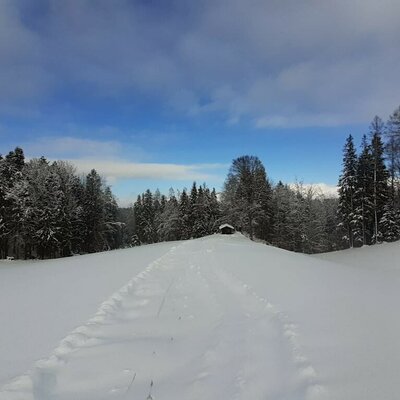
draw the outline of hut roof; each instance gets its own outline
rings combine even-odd
[[[223,229],[224,228],[229,228],[233,230],[235,230],[235,229],[234,227],[230,225],[225,223],[226,224],[221,224],[223,225],[219,226],[219,230]]]

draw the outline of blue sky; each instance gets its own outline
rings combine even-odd
[[[124,205],[148,187],[166,192],[169,187],[190,187],[192,181],[205,182],[220,189],[232,159],[243,154],[257,155],[263,162],[271,179],[275,181],[336,184],[341,165],[342,148],[348,133],[354,134],[357,144],[376,113],[384,119],[400,104],[398,70],[400,63],[399,26],[400,3],[394,0],[317,2],[301,1],[222,0],[190,2],[178,1],[115,1],[3,0],[0,4],[0,153],[5,153],[18,145],[23,147],[28,157],[45,156],[49,159],[69,159],[84,173],[93,166],[105,177]]]

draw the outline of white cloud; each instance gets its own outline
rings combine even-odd
[[[23,145],[27,158],[39,157],[45,155],[48,160],[53,161],[60,159],[69,161],[76,167],[78,173],[87,174],[90,170],[95,169],[105,178],[109,184],[113,184],[122,179],[135,179],[181,181],[220,181],[221,177],[217,174],[222,170],[226,171],[230,165],[217,163],[213,164],[206,163],[202,164],[184,164],[144,162],[141,159],[149,157],[140,149],[131,149],[127,152],[125,146],[117,141],[105,141],[65,136],[67,137],[39,137],[34,142],[30,142]],[[129,153],[129,159],[124,156]]]
[[[211,171],[226,167],[221,164],[203,164],[187,165],[164,163],[138,163],[126,161],[94,159],[88,159],[70,159],[68,160],[76,166],[78,171],[82,173],[87,173],[94,168],[110,182],[120,179],[136,179],[159,180],[167,180],[171,181],[178,180],[188,180],[197,181],[212,180],[217,177]]]

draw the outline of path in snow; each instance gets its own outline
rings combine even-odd
[[[110,296],[135,275],[142,271],[147,265],[170,250],[174,243],[169,242],[74,257],[40,261],[29,261],[17,260],[10,262],[0,260],[0,387],[15,377],[25,373],[37,360],[49,355],[65,335],[84,323],[95,313],[102,301]]]
[[[239,400],[278,399],[321,399],[325,391],[318,383],[315,372],[296,343],[296,327],[266,299],[258,296],[253,290],[229,272],[229,268],[220,264],[214,254],[215,238],[206,238],[201,240],[189,241],[172,248],[168,253],[152,263],[102,305],[94,317],[63,340],[50,358],[37,363],[31,375],[20,377],[4,387],[0,393],[0,400],[51,400],[153,399],[174,400],[178,399],[195,400],[235,399]]]

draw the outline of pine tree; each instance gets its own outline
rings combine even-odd
[[[400,165],[400,105],[389,118],[385,135],[387,140],[385,148],[388,164],[388,170],[390,178],[390,200],[392,204],[392,208],[396,210],[396,213],[400,208],[400,194],[399,187]]]
[[[22,256],[26,258],[35,257],[45,258],[70,255],[82,251],[99,251],[107,247],[110,220],[113,219],[114,227],[120,227],[118,235],[122,235],[123,225],[115,220],[117,206],[110,189],[103,190],[101,179],[94,170],[86,177],[85,184],[76,176],[74,167],[65,162],[59,161],[51,164],[43,157],[25,162],[22,149],[17,148],[4,158],[0,158],[0,232],[1,256],[6,257],[9,253],[18,258]],[[117,236],[113,235],[114,247],[121,244]]]
[[[382,217],[380,220],[380,229],[382,233],[382,238],[384,241],[391,242],[398,240],[400,237],[400,217],[399,213],[392,208],[391,204],[387,204],[384,209]]]
[[[357,164],[357,172],[356,187],[354,199],[354,204],[355,204],[352,222],[352,226],[354,230],[354,242],[363,245],[371,244],[372,232],[373,210],[373,163],[371,151],[371,146],[368,144],[366,135],[364,135],[362,140],[361,151]]]
[[[154,242],[158,242],[160,239],[158,235],[158,228],[157,228],[161,222],[160,220],[163,212],[163,208],[161,204],[161,194],[158,188],[157,188],[154,194],[153,199],[154,218],[155,230]],[[165,208],[165,203],[164,206]]]
[[[342,173],[339,179],[339,196],[338,213],[340,221],[339,226],[345,233],[344,238],[350,247],[354,247],[353,222],[355,205],[354,202],[356,187],[356,172],[357,158],[352,135],[349,135],[344,148],[343,165]]]
[[[296,196],[298,204],[298,210],[297,212],[300,218],[300,222],[297,227],[300,228],[301,248],[297,250],[308,254],[321,252],[324,250],[325,236],[325,229],[326,223],[324,210],[321,197],[319,196],[316,188],[312,186],[305,187],[301,183],[296,185]]]
[[[82,195],[83,189],[80,181],[75,174],[75,168],[67,162],[57,161],[51,165],[52,171],[57,175],[59,183],[59,188],[62,194],[58,222],[58,233],[57,238],[59,245],[60,255],[65,256],[69,256],[75,252],[78,253],[81,251],[81,246],[83,238],[81,233],[83,229],[82,212]]]
[[[125,224],[117,220],[118,211],[118,207],[117,202],[109,186],[105,186],[103,197],[104,211],[104,234],[105,244],[108,249],[116,249],[122,247],[124,240],[124,234]]]
[[[188,222],[190,229],[190,237],[194,237],[193,228],[195,226],[197,219],[197,212],[196,208],[198,192],[196,182],[193,182],[193,183],[190,194],[189,201],[189,215]]]
[[[9,152],[4,159],[0,158],[0,241],[1,247],[0,252],[4,258],[8,256],[10,243],[12,246],[14,252],[18,246],[19,216],[13,214],[14,211],[19,210],[15,204],[15,197],[13,201],[9,194],[12,189],[22,178],[22,172],[25,162],[24,154],[22,148],[16,147],[14,151]],[[17,254],[13,253],[14,257]]]
[[[264,167],[259,167],[254,172],[254,179],[255,201],[258,205],[257,210],[255,213],[255,223],[254,230],[255,236],[262,240],[269,241],[271,238],[272,233],[271,214],[272,192],[272,188],[270,183],[267,177]]]
[[[142,198],[142,202],[141,221],[144,238],[145,243],[155,243],[157,239],[157,231],[155,217],[155,212],[153,200],[153,195],[151,191],[147,189]]]
[[[199,186],[197,193],[196,200],[192,207],[192,212],[194,216],[194,223],[192,231],[192,236],[195,238],[199,238],[204,236],[208,234],[207,223],[206,202],[206,197],[205,192],[202,186]]]
[[[134,204],[134,211],[135,231],[135,235],[137,236],[139,244],[147,242],[146,241],[144,228],[145,226],[145,222],[141,220],[143,220],[143,202],[142,200],[143,196],[139,195],[138,196],[136,201]]]
[[[291,243],[292,235],[294,226],[293,226],[291,218],[291,210],[294,203],[294,194],[288,185],[284,185],[280,180],[273,191],[272,206],[271,204],[272,212],[272,217],[271,224],[273,229],[271,242],[276,246],[288,250],[293,250]]]
[[[158,233],[161,241],[167,241],[180,240],[182,232],[181,231],[181,224],[179,204],[176,198],[174,191],[170,189],[169,197],[166,203],[163,211],[161,215],[160,222],[158,228]]]
[[[102,184],[101,179],[96,170],[92,169],[90,173],[86,177],[84,197],[84,216],[86,232],[86,250],[89,252],[95,252],[103,250],[105,242],[104,233],[104,199],[102,189]]]
[[[179,204],[180,231],[181,233],[180,237],[184,240],[189,239],[191,236],[192,228],[190,224],[190,201],[185,188],[183,190],[180,197]]]
[[[49,165],[43,168],[46,176],[40,203],[40,207],[38,211],[38,220],[39,224],[36,231],[35,237],[39,250],[41,258],[48,257],[53,257],[57,255],[60,242],[59,241],[60,233],[61,229],[60,225],[60,221],[62,221],[62,209],[63,195],[58,177],[51,169]]]
[[[382,240],[382,232],[379,226],[380,220],[383,216],[384,210],[388,203],[389,198],[388,193],[388,181],[389,175],[384,162],[384,146],[381,138],[383,130],[383,122],[379,117],[375,117],[371,124],[371,136],[372,134],[371,148],[373,179],[373,235],[372,240],[374,244]]]
[[[213,188],[210,194],[210,200],[209,204],[210,210],[210,233],[215,233],[218,231],[218,227],[221,217],[221,209],[220,205],[215,188]]]

